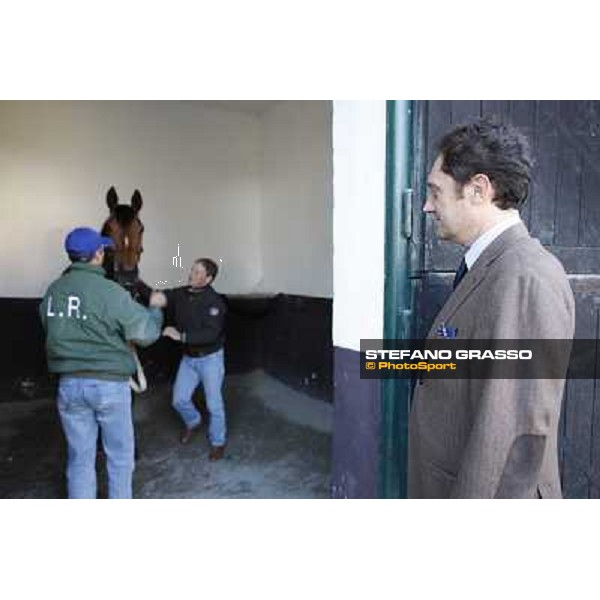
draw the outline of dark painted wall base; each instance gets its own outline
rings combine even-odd
[[[334,351],[335,375],[335,397],[334,402],[332,498],[378,498],[379,463],[380,459],[379,445],[380,417],[380,380],[360,380],[360,352],[336,347]]]
[[[279,294],[272,297],[232,296],[226,297],[229,310],[227,322],[226,367],[228,373],[242,373],[261,368],[290,386],[325,401],[332,401],[333,385],[333,350],[331,338],[332,316],[332,299],[327,299]],[[0,347],[0,402],[7,392],[30,397],[45,396],[54,383],[47,373],[44,350],[44,337],[37,311],[40,299],[0,298],[0,326],[4,338]],[[162,337],[156,344],[139,352],[149,382],[174,380],[180,356],[180,344]]]

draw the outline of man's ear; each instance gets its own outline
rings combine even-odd
[[[484,174],[476,174],[471,179],[469,183],[473,199],[476,203],[480,203],[484,201],[491,202],[494,197],[494,191],[493,186],[488,176]]]

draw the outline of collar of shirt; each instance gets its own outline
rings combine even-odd
[[[209,289],[210,285],[207,285],[203,287],[198,287],[188,286],[187,288],[187,292],[191,294],[199,294],[204,292]]]
[[[499,236],[508,229],[521,221],[519,213],[515,211],[516,212],[497,224],[477,238],[469,248],[465,254],[465,261],[468,269],[470,270],[476,261],[485,249]]]

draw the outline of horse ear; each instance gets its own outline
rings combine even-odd
[[[131,201],[131,205],[134,210],[136,214],[141,210],[143,203],[142,197],[140,191],[136,189],[132,197]]]
[[[106,200],[107,205],[112,214],[113,210],[114,212],[115,207],[119,204],[119,200],[114,186],[111,186],[107,193]]]

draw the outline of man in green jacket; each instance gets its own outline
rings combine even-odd
[[[40,306],[40,314],[46,335],[46,348],[49,371],[60,375],[57,403],[61,421],[68,445],[67,481],[69,498],[96,498],[96,477],[95,464],[97,439],[99,428],[107,462],[109,498],[131,498],[134,463],[134,440],[129,379],[136,369],[132,345],[148,346],[160,337],[162,325],[162,312],[157,308],[145,308],[134,301],[122,287],[106,278],[102,266],[105,247],[112,246],[112,240],[102,236],[92,229],[81,227],[70,232],[65,240],[65,247],[72,264],[48,289]]]

